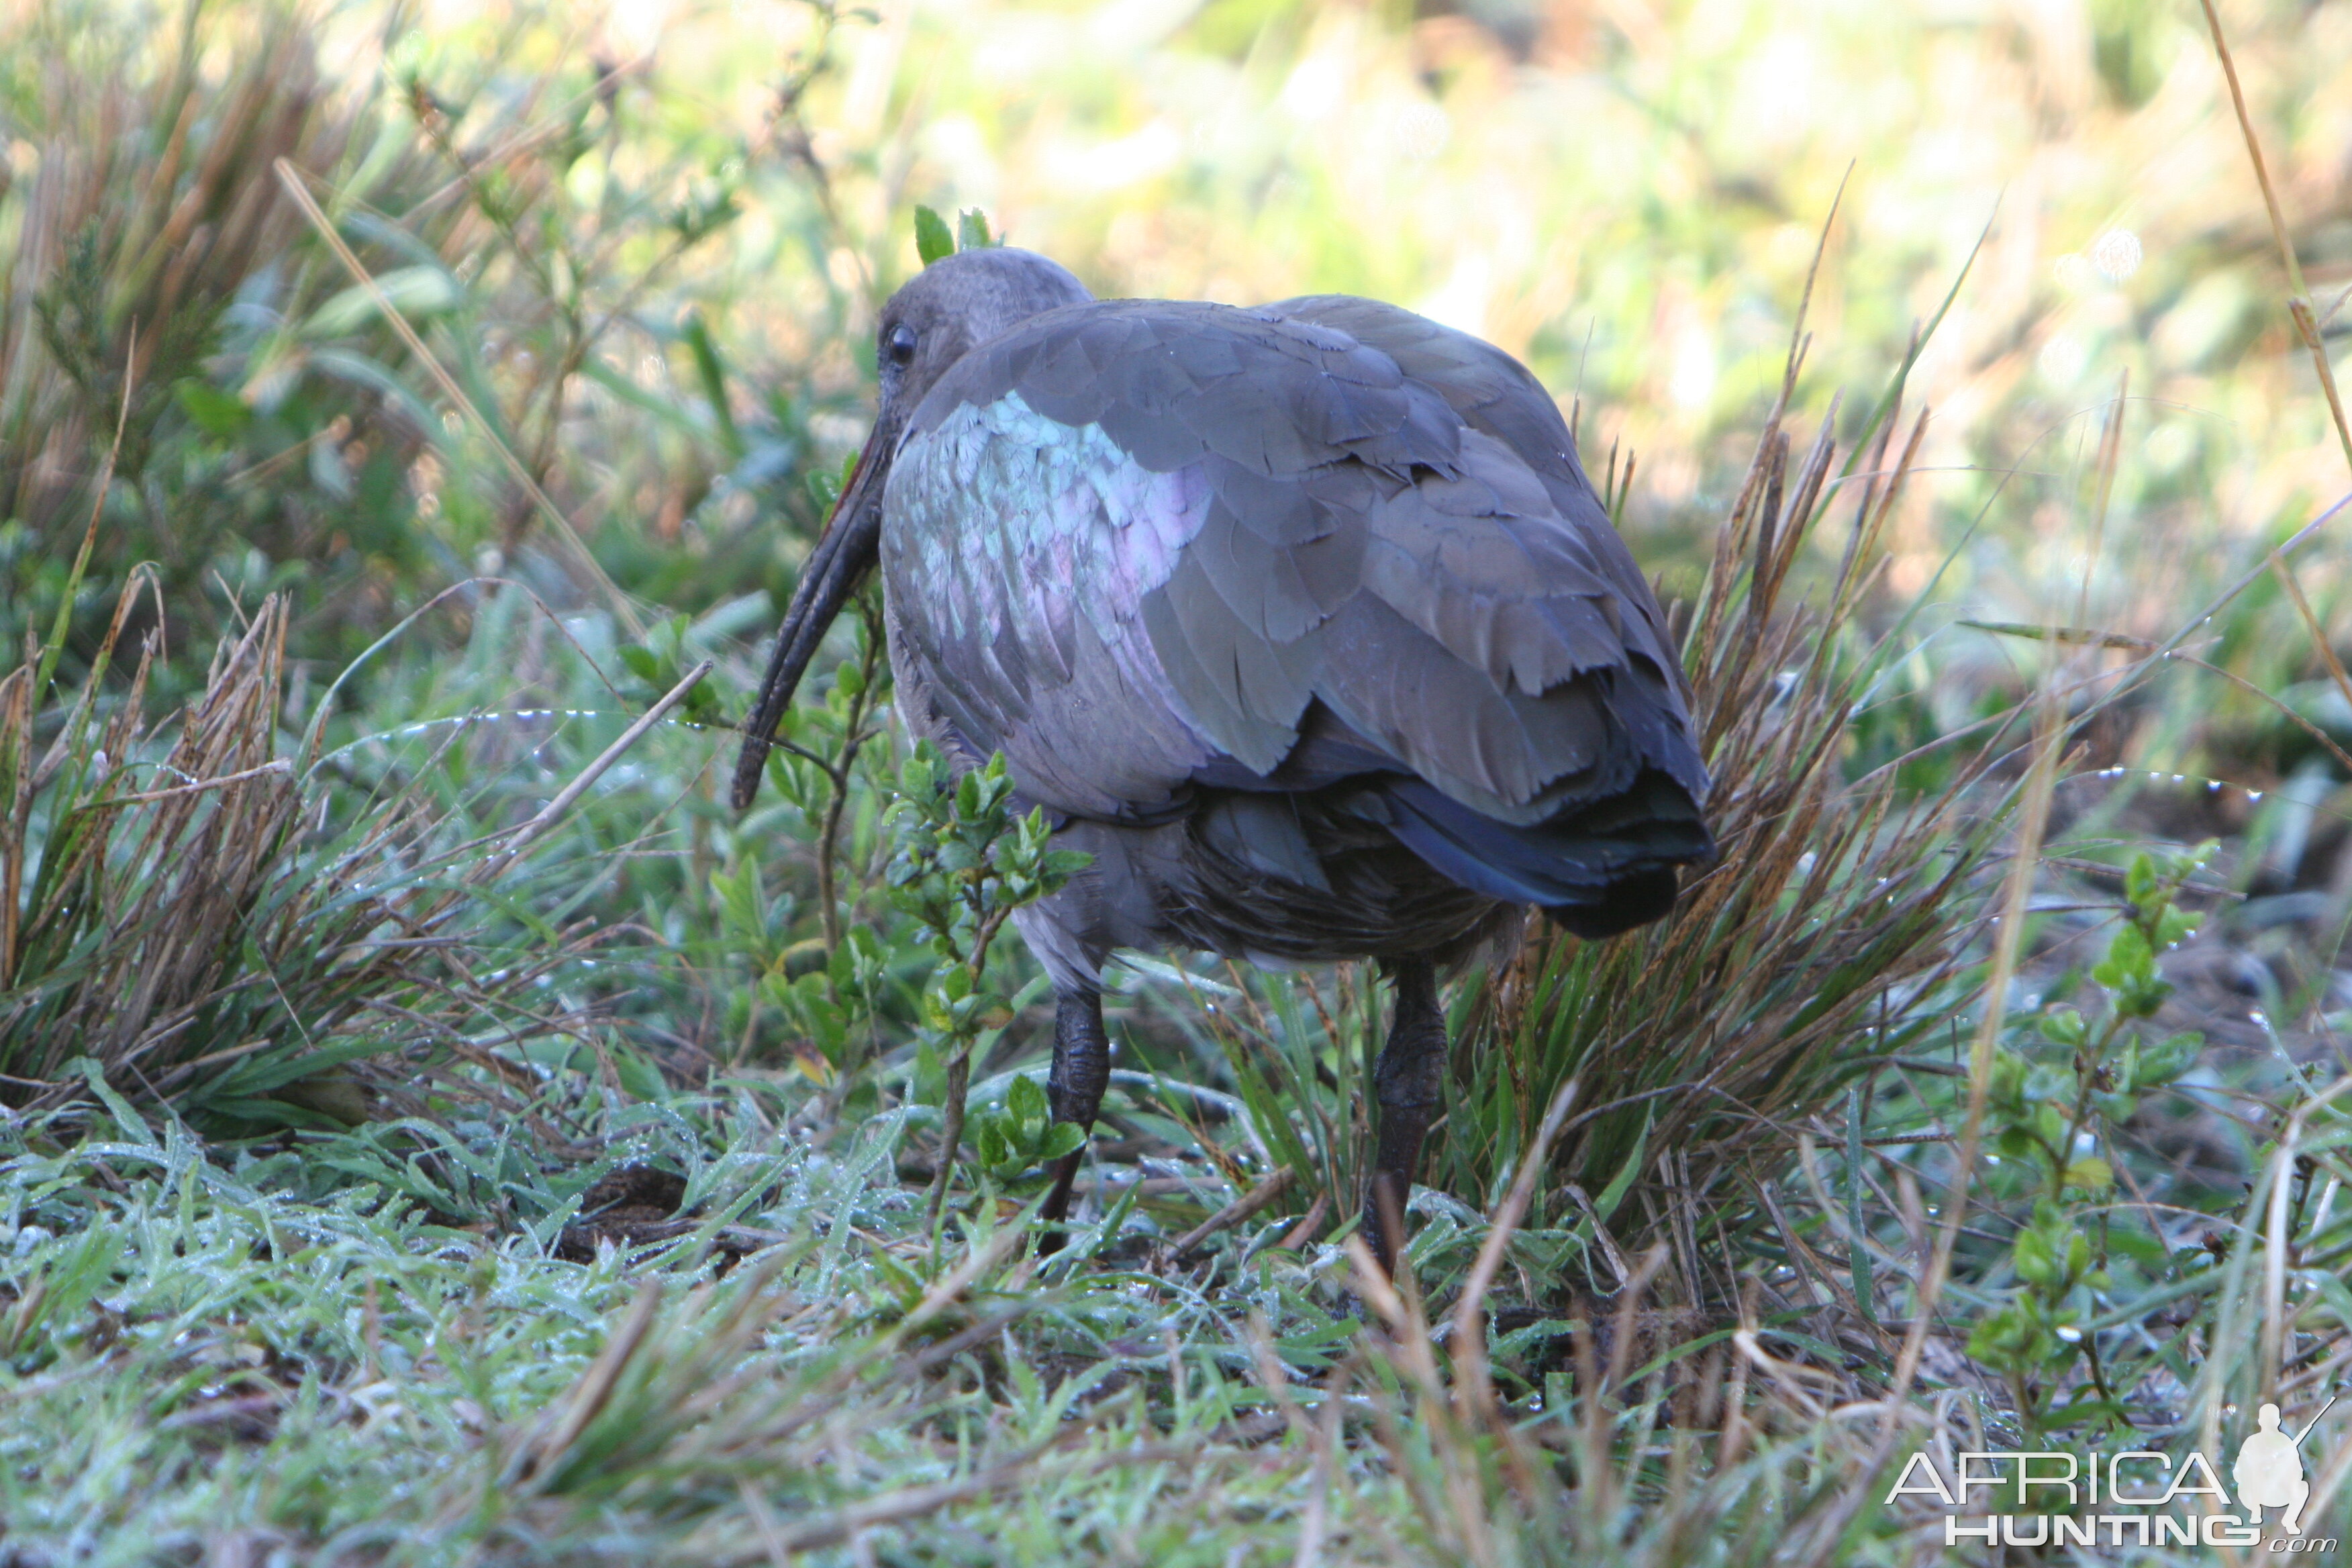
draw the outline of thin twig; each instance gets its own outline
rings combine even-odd
[[[162,789],[99,799],[76,809],[83,810],[102,809],[137,804],[145,804],[211,790],[268,775],[292,776],[292,763],[283,759],[277,760],[233,773]]]
[[[515,830],[509,843],[473,869],[466,879],[477,885],[498,874],[523,850],[551,828],[586,791],[695,687],[714,667],[714,661],[707,659],[698,664],[530,820]]]
[[[1171,1252],[1180,1258],[1192,1251],[1208,1237],[1247,1218],[1269,1205],[1293,1184],[1297,1173],[1291,1166],[1280,1167],[1241,1197],[1223,1208],[1171,1244]]]
[[[2340,694],[2352,705],[2352,678],[2336,652],[2331,639],[2315,615],[2290,565],[2283,557],[2273,553],[2270,564],[2303,620]]]

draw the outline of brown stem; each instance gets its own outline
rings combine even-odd
[[[2201,0],[2244,142],[2247,147],[2289,285],[2288,311],[2310,354],[2331,412],[2336,434],[2348,462],[2352,462],[2352,426],[2347,421],[2302,273],[2247,105],[2235,66],[2213,0]]]
[[[841,915],[836,903],[836,865],[840,827],[846,805],[850,776],[863,746],[877,732],[866,729],[864,721],[873,706],[876,678],[885,638],[867,606],[865,614],[866,635],[861,658],[862,685],[851,702],[845,720],[844,746],[837,758],[824,766],[831,789],[817,843],[817,872],[821,918],[828,957],[838,950],[843,934]]]
[[[843,781],[838,775],[830,775],[834,781],[831,795],[819,836],[816,869],[823,934],[828,956],[838,951],[843,935],[842,923],[836,905],[836,883],[835,862],[839,825],[847,794]]]
[[[973,953],[969,965],[973,990],[978,989],[990,947],[1009,915],[1009,910],[1000,910],[985,917],[978,926]]]
[[[927,1228],[937,1226],[958,1156],[964,1124],[971,1061],[968,1043],[960,1047],[948,1066],[944,1094],[941,1145],[929,1194],[927,1214]]]

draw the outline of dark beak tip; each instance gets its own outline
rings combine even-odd
[[[824,634],[874,563],[879,547],[878,484],[887,464],[876,461],[876,446],[887,441],[887,433],[878,425],[811,557],[781,626],[771,663],[755,704],[746,719],[730,796],[735,811],[746,811],[756,798],[777,728]]]

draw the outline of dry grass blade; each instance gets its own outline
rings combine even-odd
[[[2315,649],[2347,703],[2352,705],[2352,681],[2327,633],[2309,602],[2295,574],[2284,556],[2273,552],[2268,563],[2305,626]]]
[[[1491,1220],[1489,1231],[1465,1281],[1454,1319],[1454,1353],[1457,1383],[1479,1406],[1492,1412],[1496,1405],[1485,1343],[1484,1302],[1502,1263],[1511,1236],[1524,1218],[1553,1143],[1575,1100],[1578,1084],[1571,1079],[1556,1092],[1510,1190]]]
[[[20,1078],[47,1077],[78,1051],[128,1067],[155,1048],[158,1021],[175,1018],[214,988],[244,921],[274,868],[299,797],[289,770],[272,755],[275,702],[283,658],[284,615],[273,601],[237,643],[220,651],[204,695],[186,712],[179,740],[155,771],[177,784],[157,790],[131,790],[136,719],[125,714],[109,727],[112,750],[69,728],[60,742],[84,744],[52,806],[38,878],[28,892],[15,965],[17,984],[0,1020],[8,1071]]]
[[[2046,702],[2024,791],[2022,819],[2003,900],[2001,915],[1969,1063],[1968,1110],[1957,1159],[1960,1178],[1953,1185],[1919,1290],[1918,1302],[1898,1359],[1886,1409],[1885,1434],[1892,1437],[1895,1405],[1910,1388],[1951,1262],[1967,1206],[1968,1173],[1973,1171],[1982,1140],[1988,1090],[2009,984],[2015,972],[2056,775],[2063,731]]]
[[[514,831],[507,842],[467,876],[468,883],[478,885],[495,878],[533,844],[553,827],[601,776],[670,712],[714,668],[714,661],[705,659],[694,667],[530,819]]]
[[[648,1335],[662,1301],[663,1290],[659,1279],[648,1279],[640,1286],[625,1318],[583,1375],[571,1398],[563,1405],[562,1416],[545,1435],[521,1445],[507,1475],[511,1482],[544,1481],[589,1426],[607,1407],[618,1382]]]
[[[2213,0],[2200,0],[2223,70],[2234,111],[2264,203],[2269,222],[2290,289],[2287,310],[2313,361],[2347,464],[2352,464],[2352,424],[2347,422],[2320,327],[2243,93],[2234,60]]]

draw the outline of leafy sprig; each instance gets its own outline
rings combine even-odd
[[[2116,1174],[2106,1152],[2147,1094],[2168,1089],[2196,1063],[2204,1037],[2194,1030],[2158,1035],[2150,1026],[2173,989],[2158,968],[2160,955],[2195,932],[2202,916],[2178,905],[2180,890],[2219,849],[2210,841],[2188,853],[2162,858],[2137,854],[2126,874],[2124,921],[2087,977],[2093,988],[2087,1012],[2069,1004],[2052,1006],[2035,1021],[2041,1042],[2066,1053],[2061,1059],[2004,1048],[1997,1054],[1987,1092],[1994,1152],[2029,1171],[2033,1185],[2032,1218],[2011,1239],[2010,1264],[2018,1284],[2005,1302],[1979,1317],[1969,1339],[1968,1352],[2008,1379],[2021,1419],[2034,1432],[2123,1417],[2101,1360],[2096,1336],[2083,1326],[2094,1314],[2095,1300],[2109,1284],[2105,1211]],[[2088,1383],[2068,1376],[2080,1360]]]
[[[1010,1023],[1014,1008],[986,984],[990,948],[1013,911],[1057,891],[1088,861],[1085,854],[1051,847],[1052,829],[1041,806],[1023,812],[1003,754],[957,776],[935,744],[924,741],[900,769],[898,796],[888,818],[897,844],[884,877],[890,903],[927,930],[937,963],[922,995],[917,1088],[921,1098],[935,1069],[942,1114],[940,1155],[929,1196],[934,1217],[943,1203],[962,1136],[971,1056],[982,1037]],[[982,1151],[983,1166],[1003,1166],[1019,1151],[1034,1159],[1053,1141],[1047,1133],[1028,1134],[1024,1114],[1016,1104],[1009,1121],[992,1122],[991,1141]]]

